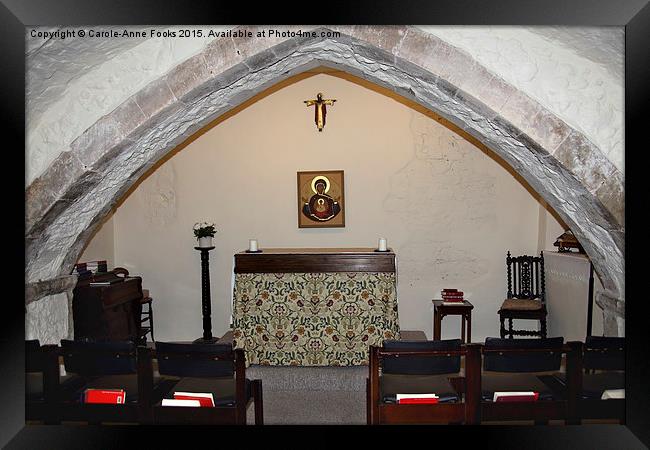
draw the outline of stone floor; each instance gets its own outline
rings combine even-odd
[[[265,425],[312,425],[317,424],[330,425],[366,425],[366,379],[368,375],[368,366],[337,367],[316,367],[270,366],[251,365],[245,372],[248,379],[262,379],[263,391],[264,419]],[[405,340],[427,340],[423,331],[401,331],[401,338]],[[254,412],[252,404],[247,413],[247,423],[254,423]],[[233,337],[229,331],[219,342],[229,342]]]

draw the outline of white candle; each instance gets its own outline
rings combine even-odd
[[[255,239],[250,239],[249,242],[249,251],[253,252],[254,251],[258,251],[258,241]]]
[[[383,251],[387,251],[387,240],[384,238],[379,238],[378,250]]]

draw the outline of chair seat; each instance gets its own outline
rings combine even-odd
[[[89,378],[83,384],[79,382],[82,378],[75,375],[76,381],[76,389],[68,389],[68,393],[64,395],[64,400],[76,402],[82,402],[85,389],[124,389],[126,392],[126,404],[138,403],[138,381],[137,374],[121,374],[119,375],[111,375]],[[153,382],[155,396],[161,380],[158,376],[154,375]],[[69,382],[72,386],[73,379]]]
[[[522,299],[508,298],[504,300],[500,310],[507,311],[537,311],[542,309],[544,305],[539,299]]]
[[[380,378],[380,388],[382,400],[386,403],[396,403],[396,394],[413,393],[413,394],[424,393],[434,393],[438,395],[440,403],[453,402],[458,402],[458,397],[449,381],[449,377],[453,376],[458,374],[426,375],[383,374]]]
[[[481,381],[483,401],[492,402],[494,394],[494,392],[525,392],[529,391],[538,392],[540,400],[559,400],[562,398],[555,393],[542,381],[538,375],[527,373],[513,373],[483,372]]]
[[[83,388],[78,391],[80,395],[79,400],[83,400],[83,391],[86,389],[124,389],[126,392],[126,403],[137,403],[138,397],[138,382],[136,374],[125,374],[123,375],[108,375],[90,379]]]
[[[43,380],[43,374],[40,372],[27,372],[25,378],[25,390],[26,398],[30,401],[44,401]],[[59,377],[59,388],[64,396],[77,391],[83,386],[84,380],[79,376],[71,374],[67,374]]]
[[[624,372],[616,371],[608,371],[599,373],[583,375],[583,382],[582,399],[601,399],[602,395],[605,390],[620,389],[625,389],[625,376]],[[554,377],[559,380],[562,385],[566,386],[566,379],[565,374],[558,374]]]
[[[164,398],[173,398],[174,392],[185,392],[212,393],[213,395],[215,406],[235,406],[235,379],[231,377],[209,378],[187,377],[183,377],[173,384],[169,390],[164,396]],[[250,385],[250,379],[245,379],[245,396],[246,400],[250,399],[252,393]]]

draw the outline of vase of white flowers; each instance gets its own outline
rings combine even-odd
[[[201,248],[212,247],[212,239],[216,233],[215,224],[204,222],[199,222],[194,224],[193,231],[194,229],[194,234],[198,241]]]

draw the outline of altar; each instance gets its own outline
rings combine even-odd
[[[396,288],[396,259],[394,251],[378,252],[371,248],[316,248],[290,249],[275,248],[256,253],[242,252],[235,254],[233,305],[233,343],[235,347],[245,349],[247,364],[317,366],[348,366],[368,364],[368,350],[370,345],[380,345],[386,339],[399,339],[399,330]]]

